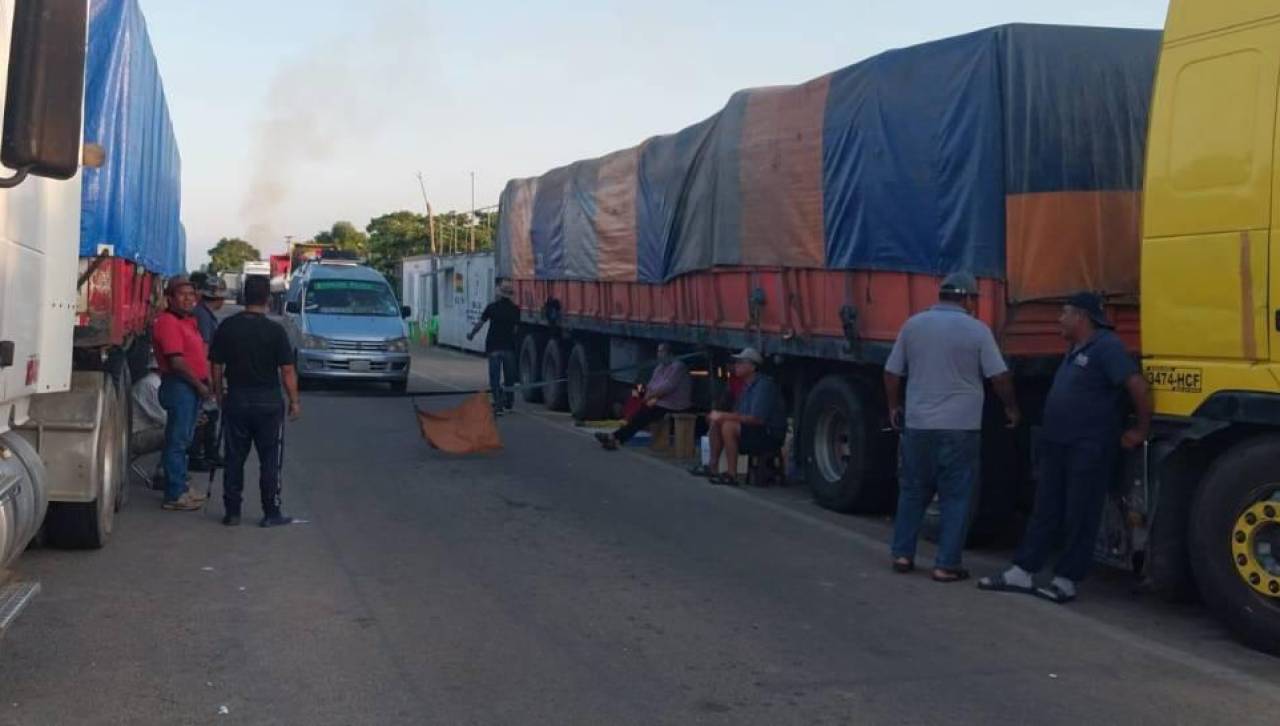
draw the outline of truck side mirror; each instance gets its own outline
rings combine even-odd
[[[412,314],[411,308],[408,306],[401,306],[400,311],[401,313],[401,317],[406,319],[410,317]]]
[[[70,179],[77,173],[80,164],[87,30],[87,2],[46,2],[42,0],[18,0],[15,4],[0,152],[0,163],[14,171],[13,176],[0,180],[0,188],[16,187],[28,174],[57,179]]]
[[[301,306],[299,302],[295,300],[296,301],[288,301],[285,306],[285,312],[289,314],[301,314]]]

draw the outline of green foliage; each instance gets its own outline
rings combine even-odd
[[[241,270],[244,262],[261,260],[261,254],[255,247],[248,242],[238,238],[221,238],[214,247],[209,250],[210,262],[208,269],[209,273],[217,274],[230,271],[232,272]]]
[[[315,236],[315,242],[322,244],[332,245],[338,250],[354,252],[364,256],[369,254],[369,236],[359,230],[350,221],[338,221],[333,224],[330,230],[318,232]]]
[[[382,215],[370,221],[366,229],[368,233],[368,259],[370,266],[374,267],[395,284],[398,284],[399,274],[398,267],[401,260],[407,256],[426,253],[428,244],[427,217],[412,212],[403,210]]]

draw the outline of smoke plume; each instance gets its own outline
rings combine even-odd
[[[295,190],[295,184],[309,169],[332,160],[340,149],[351,148],[376,135],[382,120],[395,113],[397,99],[411,93],[428,66],[426,22],[422,10],[401,1],[368,4],[372,22],[367,31],[324,39],[278,69],[273,76],[257,122],[252,147],[252,169],[240,209],[247,240],[262,249],[278,246],[282,231],[278,217]]]

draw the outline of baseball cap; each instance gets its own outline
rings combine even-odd
[[[945,277],[940,286],[940,293],[945,294],[969,296],[978,296],[978,287],[977,282],[972,274],[965,272],[953,272]]]
[[[759,367],[763,365],[764,359],[760,352],[751,347],[747,347],[740,352],[731,357],[735,360],[742,360],[750,362]]]
[[[1066,304],[1083,312],[1096,326],[1113,330],[1114,326],[1107,317],[1104,310],[1103,298],[1095,293],[1084,291],[1073,294],[1067,299]]]
[[[168,279],[165,289],[165,294],[170,295],[175,293],[179,288],[189,286],[195,287],[188,276],[184,275],[177,275]]]

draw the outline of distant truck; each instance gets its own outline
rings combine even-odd
[[[12,173],[1,182],[0,219],[7,234],[0,242],[0,279],[5,280],[0,327],[0,570],[5,571],[40,529],[47,544],[71,547],[102,547],[113,531],[115,513],[125,502],[131,428],[131,382],[146,369],[149,324],[160,303],[164,279],[185,268],[185,237],[180,221],[180,159],[152,47],[137,0],[42,2],[7,2],[0,24],[0,58],[8,78],[0,160]],[[39,587],[36,583],[6,579],[0,594],[0,628],[6,627]]]
[[[709,372],[723,371],[728,351],[748,345],[763,349],[792,409],[794,458],[820,504],[840,511],[884,511],[893,499],[897,446],[886,417],[881,381],[882,365],[903,321],[935,301],[941,275],[963,269],[980,277],[978,316],[993,328],[1012,366],[1028,427],[1008,432],[988,395],[980,491],[972,515],[976,538],[1006,532],[1030,506],[1035,484],[1032,458],[1045,396],[1064,351],[1055,322],[1067,294],[1084,288],[1105,293],[1117,331],[1143,363],[1158,417],[1148,445],[1128,454],[1114,482],[1096,552],[1100,560],[1133,570],[1151,590],[1176,598],[1195,591],[1243,642],[1280,654],[1280,423],[1277,193],[1275,48],[1280,47],[1280,1],[1212,4],[1173,0],[1164,32],[1013,25],[892,51],[800,85],[741,91],[719,113],[694,126],[623,151],[509,182],[501,198],[496,275],[513,280],[524,318],[518,372],[524,384],[567,378],[567,383],[525,389],[524,397],[587,419],[603,415],[620,387],[597,372],[645,363],[661,339],[704,354]]]
[[[237,304],[244,304],[243,294],[246,280],[251,277],[256,276],[266,277],[269,281],[271,274],[270,261],[254,260],[252,261],[246,261],[243,265],[239,277],[238,293],[236,299]]]

